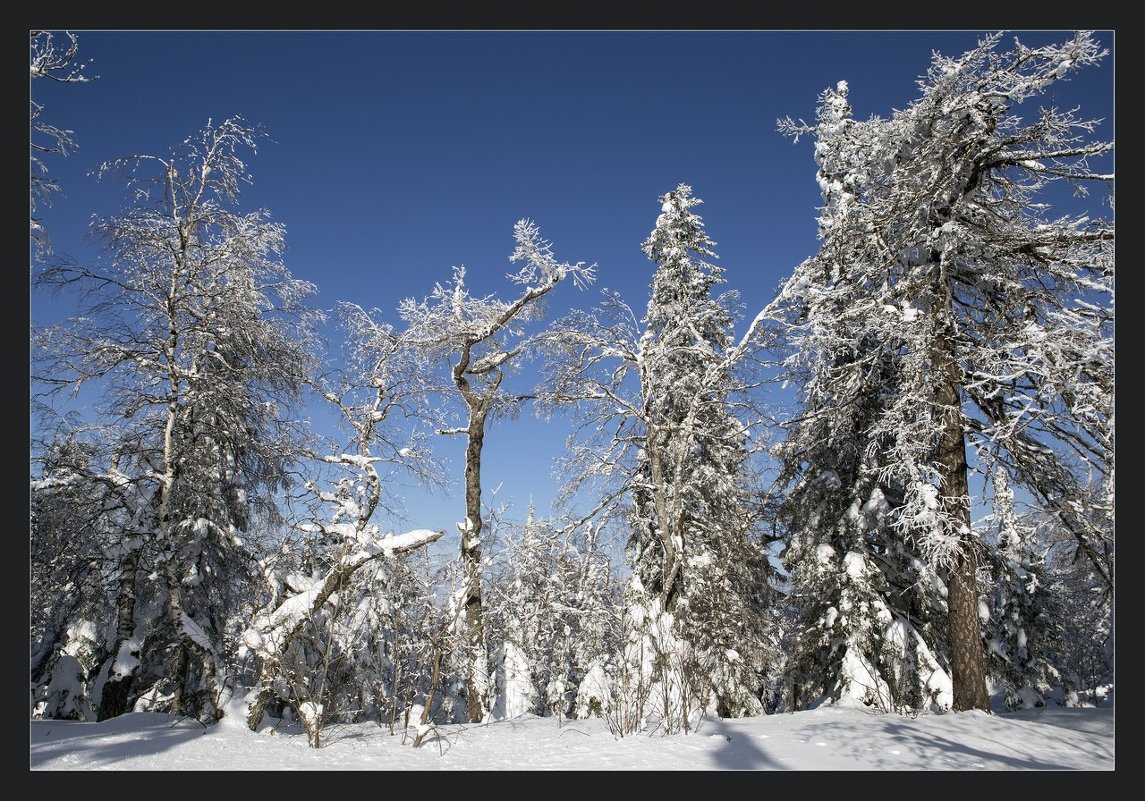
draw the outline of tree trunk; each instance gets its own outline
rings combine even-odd
[[[467,714],[471,723],[480,723],[485,715],[484,702],[488,686],[488,670],[484,650],[483,614],[481,591],[481,535],[483,527],[481,504],[481,456],[483,445],[485,417],[484,408],[471,409],[465,464],[466,522],[461,534],[460,550],[465,588],[463,620],[468,665],[467,688]]]
[[[441,673],[441,665],[443,657],[443,650],[437,649],[435,654],[434,665],[430,686],[425,697],[424,705],[418,721],[418,730],[413,743],[413,748],[419,748],[423,742],[424,736],[431,728],[429,724],[433,700],[440,683]]]
[[[120,659],[124,648],[135,632],[134,615],[136,602],[135,585],[140,553],[138,548],[129,551],[123,558],[117,596],[117,623],[115,644],[108,659],[110,663],[106,667],[108,677],[102,688],[96,720],[103,721],[125,713],[128,709],[130,692],[134,682],[137,668],[125,674],[117,673],[115,666]]]
[[[182,629],[182,620],[183,614],[181,586],[171,557],[166,557],[165,570],[167,582],[167,607],[171,630],[169,647],[175,652],[175,663],[168,677],[172,682],[172,698],[170,704],[170,713],[175,714],[186,714],[186,686],[189,663],[188,653]]]
[[[986,683],[984,649],[978,612],[979,596],[977,584],[975,544],[972,536],[969,502],[968,472],[959,393],[961,372],[948,340],[940,338],[935,355],[936,373],[945,378],[940,383],[935,399],[944,416],[937,456],[945,516],[958,533],[960,543],[955,562],[948,571],[948,617],[953,693],[953,708],[957,711],[977,709],[989,712],[990,706]]]
[[[990,711],[990,702],[986,684],[983,649],[978,613],[978,596],[976,580],[976,560],[972,545],[964,543],[956,564],[948,572],[949,635],[950,639],[953,692],[953,708],[957,711],[976,709]]]

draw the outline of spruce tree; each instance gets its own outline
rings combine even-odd
[[[691,710],[714,711],[724,717],[758,713],[763,710],[756,695],[762,648],[763,607],[767,590],[767,565],[762,551],[749,535],[744,478],[745,427],[729,409],[733,383],[727,356],[732,345],[732,294],[712,296],[725,271],[705,259],[716,257],[700,217],[691,210],[701,203],[687,184],[681,184],[660,198],[661,213],[642,250],[656,266],[638,354],[644,436],[636,461],[630,541],[633,575],[626,604],[636,609],[651,641],[633,644],[656,664],[648,676],[660,698],[654,705],[687,728]]]

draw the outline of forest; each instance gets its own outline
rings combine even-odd
[[[598,265],[562,259],[533,219],[516,221],[506,285],[493,295],[473,289],[464,268],[384,311],[346,300],[325,311],[311,302],[318,288],[286,268],[287,228],[267,210],[242,204],[263,129],[240,116],[209,122],[165,155],[141,154],[100,164],[99,178],[134,190],[119,214],[92,214],[90,232],[107,258],[92,264],[57,253],[40,213],[60,189],[51,170],[83,134],[33,98],[40,82],[85,83],[80,36],[35,30],[30,33],[30,271],[33,288],[71,299],[77,313],[30,331],[30,717],[99,722],[131,712],[169,712],[214,725],[239,697],[251,730],[269,717],[297,721],[317,749],[328,725],[374,721],[389,728],[517,717],[604,718],[613,734],[693,732],[703,719],[763,716],[844,699],[893,714],[1095,704],[1112,691],[1114,659],[1114,300],[1113,144],[1081,110],[1042,102],[1059,82],[1110,57],[1089,31],[1034,48],[995,33],[958,56],[935,55],[914,100],[885,117],[856,118],[843,80],[821,91],[814,120],[777,119],[778,134],[811,142],[819,193],[817,253],[793,267],[769,303],[741,318],[691,185],[682,182],[649,199],[649,227],[634,238],[653,270],[643,307],[614,292],[550,320],[546,303],[558,288],[595,286]],[[505,521],[481,472],[484,447],[526,414],[567,430],[558,511]],[[402,504],[399,486],[442,482],[441,440],[463,443],[463,498],[450,562],[431,564],[426,550],[448,532],[419,525],[393,532],[377,520]],[[1062,192],[1089,198],[1085,213],[1053,211]],[[527,363],[537,380],[527,393],[504,380]],[[794,391],[796,408],[775,408],[768,386]],[[304,411],[321,405],[331,430],[304,425]],[[317,334],[326,325],[343,335],[332,347]]]

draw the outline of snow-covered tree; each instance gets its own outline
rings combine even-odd
[[[89,680],[103,658],[102,621],[115,618],[114,547],[119,544],[127,510],[133,505],[129,485],[99,472],[101,461],[97,444],[75,433],[41,447],[38,474],[30,486],[29,600],[30,604],[30,673],[32,684],[32,712],[34,717],[94,720],[97,712],[90,700]],[[60,659],[72,666],[57,668]]]
[[[1042,511],[1034,521],[1033,541],[1039,544],[1042,567],[1041,575],[1047,584],[1048,594],[1056,600],[1060,616],[1054,623],[1059,650],[1053,663],[1061,680],[1062,696],[1060,702],[1069,705],[1097,704],[1113,685],[1115,660],[1115,599],[1104,577],[1111,572],[1114,554],[1112,548],[1102,556],[1108,567],[1104,570],[1097,570],[1089,560],[1077,558],[1076,540],[1055,515]],[[1107,491],[1100,486],[1091,488],[1091,502],[1085,513],[1098,526],[1106,516]]]
[[[492,637],[500,644],[494,662],[498,691],[494,716],[511,717],[527,713],[563,718],[576,715],[576,700],[580,684],[596,664],[603,666],[613,652],[609,624],[617,609],[618,594],[608,558],[599,545],[594,528],[582,529],[559,525],[557,520],[538,519],[531,504],[527,518],[519,532],[511,531],[497,554],[489,604]]]
[[[354,602],[350,581],[359,570],[378,559],[387,559],[414,551],[441,538],[444,532],[420,529],[398,534],[379,535],[375,528],[365,528],[354,539],[345,534],[337,556],[323,575],[289,574],[277,581],[277,574],[268,574],[268,583],[274,590],[264,608],[257,612],[242,635],[242,649],[254,654],[260,665],[258,685],[247,698],[247,725],[257,731],[269,702],[277,697],[291,704],[305,727],[312,747],[319,747],[325,712],[323,701],[327,687],[325,671],[330,670],[333,662],[329,657],[316,660],[306,653],[307,636],[312,649],[316,642],[320,651],[336,648],[333,616],[339,606]]]
[[[73,132],[56,126],[41,117],[45,106],[32,98],[36,79],[43,78],[62,83],[81,83],[90,80],[84,71],[88,65],[77,61],[78,38],[70,32],[64,32],[68,44],[62,47],[53,40],[53,33],[42,30],[30,30],[30,128],[29,132],[30,150],[30,235],[36,251],[41,257],[51,252],[50,238],[37,217],[37,208],[49,203],[53,192],[58,191],[59,185],[48,176],[49,170],[43,159],[49,154],[67,155],[77,147]]]
[[[787,676],[789,705],[801,709],[824,698],[847,700],[889,709],[916,708],[929,700],[949,707],[948,678],[933,669],[927,643],[938,598],[934,579],[908,542],[900,541],[891,527],[890,511],[902,501],[902,486],[881,479],[881,455],[889,444],[871,432],[897,388],[896,340],[857,335],[850,340],[833,329],[817,339],[794,337],[787,344],[793,352],[786,362],[788,381],[801,388],[804,412],[787,423],[788,436],[777,450],[781,460],[778,519],[786,538],[783,559],[791,578],[796,624]],[[852,120],[847,84],[843,81],[819,96],[816,157],[824,202],[818,222],[823,243],[819,256],[820,264],[846,264],[848,241],[831,236],[846,221],[864,191],[865,174],[854,166],[861,164],[863,137],[855,133],[864,126]],[[809,326],[833,326],[847,333],[849,295],[827,291],[811,294],[796,282],[834,281],[835,272],[816,273],[806,264],[780,293],[779,304],[791,293],[800,298],[795,320]],[[808,353],[805,342],[820,350]]]
[[[523,714],[542,714],[544,710],[542,691],[548,670],[551,631],[550,625],[556,622],[550,592],[555,565],[549,542],[540,530],[535,515],[535,508],[530,504],[526,520],[518,538],[511,535],[502,547],[504,563],[501,575],[491,576],[490,583],[493,591],[486,604],[492,637],[499,645],[493,659],[496,702],[492,711],[495,718],[517,717]]]
[[[514,224],[515,249],[509,260],[524,265],[507,277],[522,290],[514,300],[470,296],[465,281],[465,268],[455,268],[451,285],[437,284],[425,300],[405,299],[398,310],[407,327],[401,336],[421,354],[427,374],[447,360],[450,381],[465,405],[465,425],[441,431],[466,436],[465,477],[466,518],[457,524],[460,534],[460,558],[464,578],[457,604],[465,640],[468,714],[470,722],[480,722],[488,712],[491,691],[482,604],[482,534],[483,528],[481,459],[488,420],[512,410],[520,400],[501,387],[506,372],[528,344],[528,324],[539,319],[542,308],[540,301],[566,277],[581,286],[593,282],[595,266],[558,262],[535,222],[523,219]]]
[[[988,620],[983,624],[988,647],[988,668],[1001,684],[1006,705],[1011,709],[1044,705],[1052,692],[1063,686],[1056,663],[1059,659],[1066,612],[1049,578],[1049,566],[1045,561],[1046,545],[1037,541],[1038,528],[1019,514],[1006,471],[999,470],[994,473],[993,503],[994,511],[989,521],[996,529],[996,543],[992,553]]]
[[[748,498],[741,478],[746,457],[746,427],[730,411],[732,380],[725,356],[733,345],[731,303],[735,296],[712,297],[714,288],[724,282],[722,269],[704,259],[715,257],[713,243],[693,208],[701,202],[685,183],[660,198],[662,206],[655,228],[643,244],[644,254],[656,265],[640,348],[640,377],[645,438],[637,455],[631,524],[634,579],[628,602],[652,611],[648,601],[657,600],[659,612],[674,617],[678,636],[689,646],[697,664],[682,666],[684,671],[696,670],[701,700],[711,691],[714,711],[725,718],[763,711],[755,695],[762,658],[764,607],[768,586],[766,555],[749,536]]]
[[[812,374],[790,454],[810,482],[825,476],[837,451],[860,448],[861,470],[841,476],[837,509],[864,508],[876,487],[891,507],[881,523],[908,554],[917,554],[942,577],[947,635],[941,658],[950,668],[954,709],[989,709],[977,576],[983,545],[971,524],[970,473],[982,464],[999,465],[1074,535],[1077,548],[1112,585],[1112,572],[1099,558],[1107,533],[1078,512],[1089,475],[1109,476],[1113,461],[1113,224],[1094,214],[1050,216],[1058,184],[1110,186],[1113,174],[1090,165],[1111,153],[1113,143],[1091,140],[1099,122],[1053,106],[1033,107],[1054,83],[1106,56],[1090,33],[1080,32],[1063,44],[998,52],[1002,34],[991,35],[957,59],[936,54],[915,102],[887,119],[853,120],[843,84],[822,96],[816,126],[781,120],[780,129],[796,137],[813,133],[823,197],[820,252],[796,268],[773,307],[787,311],[794,354],[792,366]]]
[[[745,398],[746,383],[737,372],[753,349],[758,317],[738,343],[732,339],[735,293],[713,296],[724,271],[705,259],[715,258],[714,246],[693,208],[701,202],[685,183],[660,198],[661,213],[642,250],[656,266],[646,315],[640,320],[616,294],[606,294],[602,308],[593,313],[576,312],[556,326],[546,342],[554,355],[543,395],[552,409],[578,403],[586,424],[570,438],[571,493],[600,481],[602,500],[588,515],[623,515],[630,529],[629,553],[633,575],[625,599],[630,662],[618,680],[634,692],[654,694],[651,713],[669,717],[671,727],[688,728],[695,712],[734,716],[760,713],[759,674],[767,660],[766,608],[770,573],[762,543],[753,530],[755,514],[748,477],[748,424],[734,413]],[[639,712],[625,716],[624,728],[641,725]]]
[[[792,488],[782,513],[789,539],[783,562],[791,575],[795,628],[786,679],[788,703],[792,709],[803,709],[825,698],[842,703],[857,703],[889,710],[917,709],[931,704],[948,709],[951,702],[949,677],[929,649],[936,626],[936,578],[918,558],[888,538],[881,522],[889,508],[878,487],[856,480],[857,491],[870,490],[866,501],[838,494],[846,474],[824,467]]]
[[[79,294],[81,314],[33,335],[34,383],[48,393],[90,384],[114,443],[100,471],[131,483],[140,504],[129,514],[116,554],[121,592],[117,624],[98,680],[101,718],[138,708],[166,710],[214,720],[226,690],[227,659],[242,628],[237,616],[252,586],[258,519],[274,513],[276,491],[295,452],[287,408],[301,391],[311,363],[311,314],[304,304],[314,285],[293,278],[280,260],[286,231],[264,211],[234,211],[241,183],[250,181],[239,151],[255,148],[260,133],[238,117],[207,126],[168,157],[137,156],[103,164],[100,175],[126,171],[134,194],[123,214],[93,220],[92,232],[103,240],[108,258],[104,265],[57,264],[36,274],[38,285]]]
[[[398,517],[403,512],[390,483],[414,477],[426,485],[440,483],[440,471],[427,451],[424,432],[416,425],[422,418],[424,383],[400,337],[390,326],[354,304],[344,303],[338,306],[338,319],[345,330],[344,365],[312,383],[318,396],[337,411],[338,428],[349,437],[349,443],[334,439],[323,449],[304,448],[309,477],[302,481],[305,501],[293,524],[297,535],[263,563],[267,597],[261,619],[319,587],[332,587],[327,597],[307,610],[296,628],[287,627],[267,640],[255,625],[244,637],[258,660],[258,692],[251,702],[250,726],[257,727],[266,705],[274,699],[292,706],[317,748],[325,721],[379,717],[384,698],[395,693],[398,662],[390,658],[400,638],[411,636],[397,621],[407,619],[394,607],[414,582],[399,560],[361,560],[353,556],[386,546],[376,515],[382,511]],[[392,724],[398,712],[391,696],[388,716]]]

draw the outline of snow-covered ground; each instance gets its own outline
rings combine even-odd
[[[925,714],[914,718],[830,705],[813,710],[733,720],[707,719],[693,734],[665,736],[656,732],[614,738],[603,719],[563,721],[529,716],[480,724],[441,725],[415,750],[412,738],[374,724],[331,726],[325,732],[323,748],[308,748],[305,733],[282,726],[251,732],[235,714],[210,727],[164,714],[134,713],[96,724],[34,719],[30,725],[30,769],[35,770],[216,770],[220,771],[347,770],[642,770],[646,771],[717,770],[853,771],[938,770],[1109,771],[1115,768],[1114,708],[1043,708],[989,715],[979,712]]]

